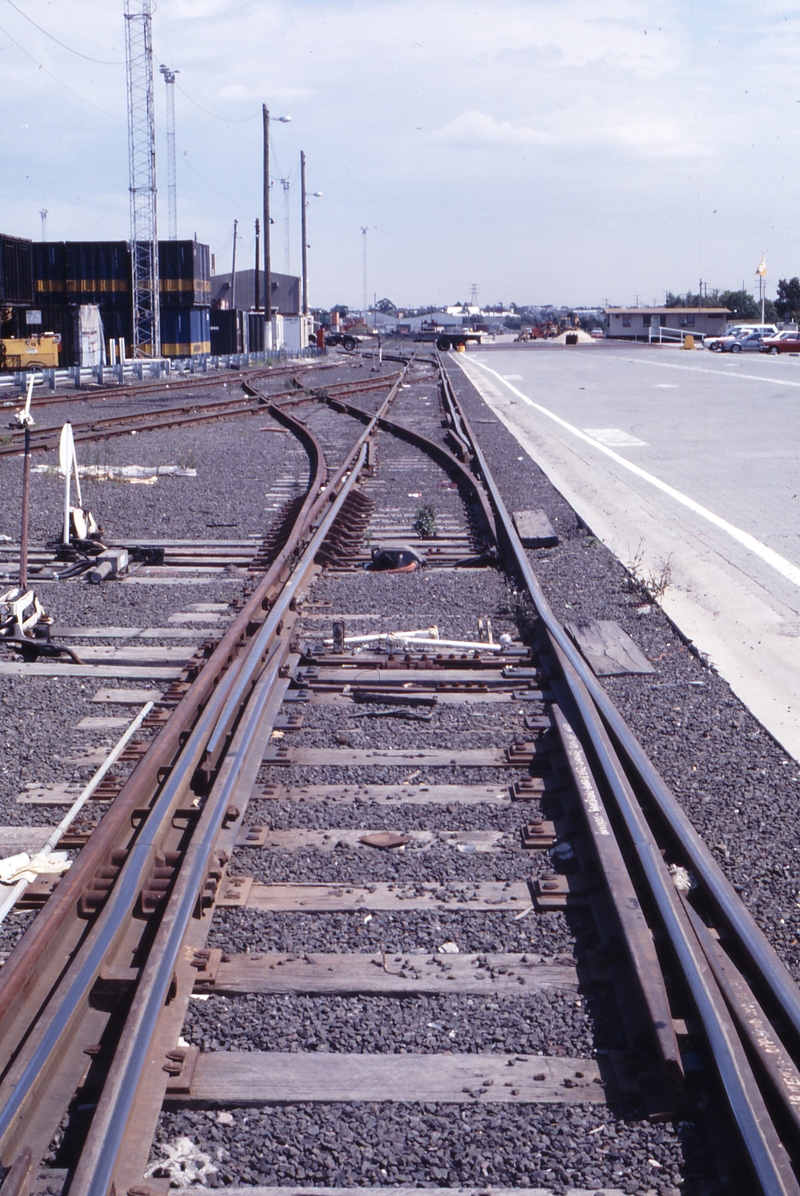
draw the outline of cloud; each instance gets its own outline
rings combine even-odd
[[[455,148],[482,149],[502,148],[510,146],[524,146],[548,144],[553,141],[553,137],[534,128],[522,125],[514,125],[508,121],[499,122],[487,114],[475,110],[464,112],[447,125],[427,136],[430,142]]]
[[[603,110],[590,104],[585,106],[572,105],[546,117],[548,129],[498,120],[488,114],[475,110],[465,111],[446,125],[428,135],[427,139],[430,143],[454,149],[491,150],[536,146],[546,146],[569,151],[605,147],[628,151],[642,158],[696,156],[696,145],[688,130],[679,119],[637,117],[627,110],[612,108]]]

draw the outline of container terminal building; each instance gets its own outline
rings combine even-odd
[[[48,332],[60,334],[60,366],[80,364],[80,307],[93,304],[99,309],[105,341],[123,339],[128,347],[132,342],[131,251],[128,242],[36,242],[0,234],[0,337],[23,337]],[[249,292],[254,291],[253,279],[245,277],[238,310],[230,310],[230,275],[217,279],[211,275],[209,247],[194,240],[159,242],[159,283],[162,355],[168,357],[259,351],[264,348],[264,315],[242,309],[252,307]],[[272,273],[273,306],[283,316],[299,315],[299,279]],[[255,275],[253,269],[242,274]]]

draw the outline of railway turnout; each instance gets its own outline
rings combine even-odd
[[[308,368],[277,388],[256,372],[223,400],[180,390],[175,402],[72,423],[76,441],[266,416],[303,450],[307,475],[258,543],[223,550],[177,543],[150,570],[234,565],[248,582],[228,621],[176,668],[147,718],[139,756],[88,835],[65,841],[81,847],[0,969],[0,1196],[31,1196],[45,1185],[71,1196],[157,1196],[191,1177],[213,1187],[241,1183],[274,1190],[265,1156],[283,1152],[305,1190],[346,1190],[338,1129],[373,1108],[390,1141],[400,1121],[429,1116],[436,1136],[412,1166],[363,1175],[365,1186],[568,1188],[551,1163],[525,1164],[510,1183],[491,1179],[492,1146],[484,1142],[478,1182],[469,1166],[481,1117],[495,1117],[486,1133],[542,1137],[545,1116],[562,1115],[600,1143],[616,1109],[652,1128],[693,1121],[723,1176],[717,1191],[800,1193],[800,989],[550,604],[449,371],[438,357],[415,355],[357,382]],[[544,1007],[554,1011],[538,1050],[492,1033],[465,1049],[460,1039],[485,1011],[533,1025]],[[312,1161],[299,1159],[281,1120],[289,1109],[306,1119],[319,1143]],[[557,1042],[559,1018],[583,1016],[584,1003],[604,1011],[605,1029]],[[454,1017],[452,1034],[435,1016],[408,1045],[398,1030],[415,1001]],[[579,1189],[615,1188],[606,1146]],[[243,1016],[244,1001],[256,1029],[213,1046],[220,1022]],[[183,1163],[175,1162],[188,1125],[214,1127],[215,1158],[201,1129]],[[30,435],[32,453],[53,450],[58,429],[46,425]],[[304,1024],[323,1025],[332,1008],[353,1024],[318,1031],[310,1048]],[[39,543],[30,558],[44,572],[60,568],[55,551]],[[77,677],[81,664],[57,660],[41,667]],[[21,430],[0,454],[20,456]],[[4,545],[9,568],[19,560],[19,546]]]

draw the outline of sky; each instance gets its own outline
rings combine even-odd
[[[311,306],[363,305],[365,253],[368,301],[387,297],[399,306],[468,301],[475,286],[480,303],[597,305],[663,302],[665,290],[756,288],[755,268],[766,251],[768,296],[780,278],[800,274],[800,5],[782,2],[642,4],[639,0],[313,0],[156,0],[153,17],[160,236],[168,231],[164,85],[158,65],[176,70],[178,234],[210,244],[218,274],[230,270],[233,222],[238,219],[237,269],[254,264],[254,220],[261,212],[261,105],[292,123],[272,122],[272,265],[282,273],[286,260],[284,198],[288,193],[290,270],[297,275],[300,263],[300,150],[306,153],[308,199],[309,289]],[[0,233],[41,239],[44,207],[48,240],[130,238],[123,0],[0,0]]]

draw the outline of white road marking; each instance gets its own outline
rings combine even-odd
[[[725,532],[795,585],[800,586],[800,569],[784,557],[745,531],[730,523],[687,496],[618,454],[608,447],[531,399],[507,381],[496,371],[473,358],[475,364],[499,380],[528,405],[610,458],[636,476],[654,486],[677,502]],[[675,366],[673,368],[693,368]],[[800,382],[791,384],[800,386]],[[668,363],[652,363],[663,365]]]
[[[620,429],[612,428],[587,428],[583,430],[600,443],[613,447],[631,447],[646,446],[646,442]]]
[[[658,383],[660,384],[655,384],[655,388],[660,389],[677,389],[677,384]]]
[[[714,374],[734,380],[751,380],[793,387],[800,388],[800,381],[793,381],[775,377],[767,377],[747,374],[725,370],[692,366],[654,360],[649,358],[645,361],[638,359],[627,359],[633,363],[692,372],[699,372],[705,374]]]

